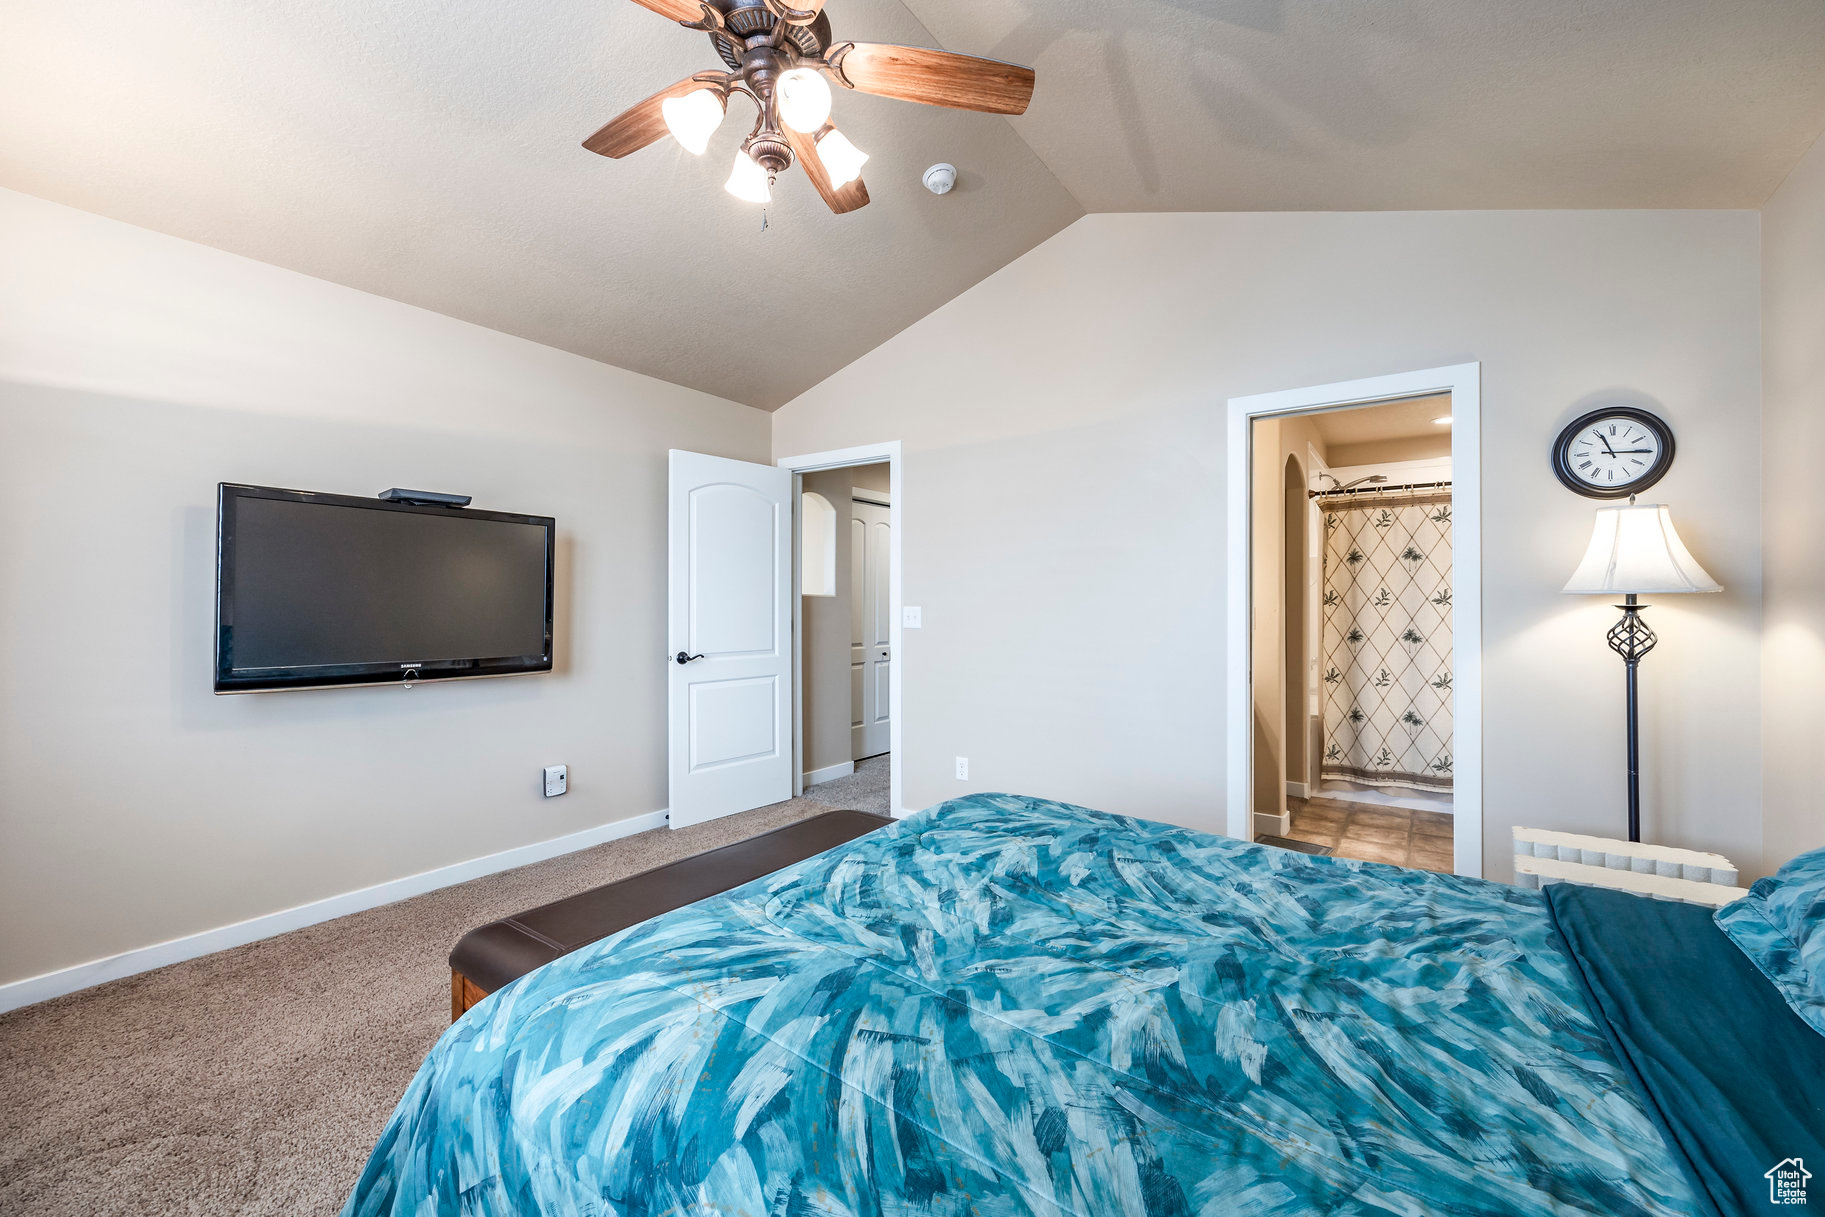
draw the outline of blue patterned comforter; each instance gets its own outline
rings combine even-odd
[[[344,1213],[769,1217],[1186,1217],[1191,1214],[1672,1214],[1692,1211],[1688,1187],[1592,1019],[1539,895],[1504,885],[1280,851],[1041,800],[984,794],[956,800],[747,886],[632,928],[541,968],[483,1002],[438,1042],[395,1111]]]

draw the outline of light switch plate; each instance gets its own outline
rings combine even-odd
[[[566,793],[568,782],[566,765],[546,766],[543,771],[543,794],[548,798],[560,796]]]
[[[903,613],[902,626],[906,629],[922,629],[922,608],[918,606],[903,606]]]

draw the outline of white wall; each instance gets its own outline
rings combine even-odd
[[[906,803],[919,807],[971,788],[1020,790],[1221,831],[1224,787],[1224,403],[1231,396],[1477,360],[1483,362],[1485,526],[1487,874],[1507,876],[1511,824],[1619,833],[1623,825],[1622,667],[1602,639],[1616,611],[1558,591],[1588,541],[1592,505],[1562,489],[1549,471],[1548,445],[1565,421],[1603,401],[1650,405],[1677,430],[1681,459],[1654,496],[1672,505],[1686,541],[1728,591],[1655,605],[1651,618],[1664,641],[1643,669],[1648,832],[1666,843],[1724,849],[1752,869],[1759,858],[1760,378],[1758,217],[1752,212],[1601,212],[1091,215],[787,406],[774,418],[774,451],[788,454],[898,438],[904,442],[905,599],[924,608],[924,629],[905,637]],[[971,756],[973,783],[951,777],[952,756]]]
[[[1825,789],[1816,761],[1825,720],[1825,533],[1820,484],[1825,458],[1825,139],[1814,146],[1767,205],[1763,214],[1764,454],[1763,479],[1767,603],[1764,645],[1764,721],[1765,869],[1772,869],[1801,852],[1825,845]]]
[[[764,461],[769,424],[766,414],[427,312],[11,192],[0,194],[0,604],[0,983],[479,856],[664,808],[664,451],[672,446]],[[556,515],[559,527],[556,673],[440,686],[216,697],[211,694],[214,491],[221,479],[366,495],[394,485],[473,493],[478,506]],[[549,802],[536,793],[541,765],[570,764],[572,792]]]

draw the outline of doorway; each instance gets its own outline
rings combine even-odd
[[[1230,834],[1284,848],[1461,874],[1481,873],[1480,609],[1476,459],[1479,403],[1476,365],[1231,401],[1231,671],[1246,674],[1230,687]]]
[[[795,795],[834,806],[898,816],[904,814],[902,758],[902,631],[901,568],[902,468],[898,441],[782,459],[777,464],[794,475],[800,594],[796,599],[794,635],[798,699],[794,707]]]
[[[886,461],[806,472],[799,477],[799,516],[801,589],[799,638],[801,774],[803,796],[815,802],[889,815],[891,805],[893,668],[891,558],[893,550],[892,469]]]

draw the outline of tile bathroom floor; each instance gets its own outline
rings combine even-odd
[[[1453,870],[1453,817],[1445,813],[1378,806],[1327,798],[1287,799],[1292,821],[1287,837],[1298,841],[1331,847],[1333,855],[1447,873]]]

